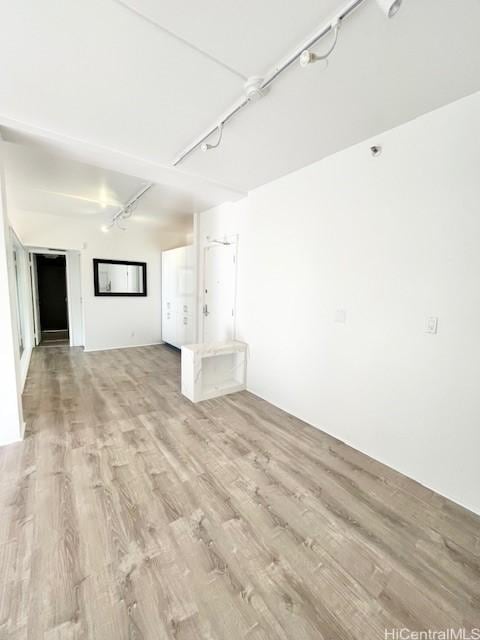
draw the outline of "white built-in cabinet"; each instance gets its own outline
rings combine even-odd
[[[195,342],[195,254],[193,246],[186,246],[162,252],[162,337],[163,341],[179,348],[183,345]]]

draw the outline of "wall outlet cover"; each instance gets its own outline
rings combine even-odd
[[[344,309],[337,309],[335,313],[335,322],[338,323],[346,323],[346,310]]]

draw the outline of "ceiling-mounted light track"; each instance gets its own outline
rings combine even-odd
[[[299,47],[289,56],[270,71],[255,87],[256,97],[262,96],[278,77],[303,55],[305,64],[309,64],[306,60],[307,54],[310,50],[315,45],[330,32],[336,30],[338,36],[338,29],[342,21],[351,15],[359,6],[368,0],[350,0],[340,12],[331,20],[323,26],[310,38]],[[187,147],[176,157],[172,164],[176,166],[194,151],[203,145],[206,141],[218,128],[217,123]],[[241,97],[235,105],[218,120],[225,125],[249,104],[253,101],[248,94],[248,87],[249,81],[247,81],[247,95]],[[396,14],[402,4],[402,0],[376,0],[381,10],[390,18]],[[313,63],[313,55],[311,60]],[[335,38],[334,47],[336,42]]]
[[[107,232],[114,226],[122,230],[126,230],[126,228],[120,225],[121,221],[126,220],[131,217],[140,199],[153,187],[153,183],[148,183],[141,188],[121,209],[114,214],[109,224],[105,224],[101,226],[101,232]]]

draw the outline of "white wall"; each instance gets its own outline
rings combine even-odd
[[[32,246],[81,250],[81,259],[85,344],[86,350],[105,349],[161,343],[161,250],[186,244],[185,234],[168,232],[130,220],[127,231],[113,230],[105,234],[100,231],[98,220],[92,220],[17,211],[11,214],[12,224],[26,246]],[[93,258],[118,259],[147,262],[147,297],[129,298],[94,297]]]
[[[0,136],[0,386],[1,390],[0,411],[0,446],[20,440],[23,434],[23,419],[20,398],[21,379],[17,329],[17,324],[11,236],[8,223],[4,175],[2,157],[2,141]]]
[[[29,256],[28,252],[16,236],[11,228],[9,229],[10,235],[10,254],[15,247],[17,258],[17,263],[19,287],[18,296],[21,309],[23,329],[23,336],[24,348],[19,360],[20,386],[22,392],[25,384],[31,357],[34,344],[34,333],[31,284],[29,264]],[[12,285],[14,289],[14,298],[17,294],[17,284],[12,264]],[[20,329],[19,328],[20,319],[14,313],[17,326],[17,333]]]
[[[199,216],[198,231],[202,244],[209,233],[239,233],[239,337],[250,344],[249,389],[286,410],[480,514],[480,391],[480,339],[478,331],[480,308],[480,94],[475,94],[257,189],[239,204],[222,206]],[[427,316],[439,316],[438,335],[424,333]],[[383,152],[377,159],[370,156],[369,145],[382,144]],[[346,310],[346,323],[335,322],[336,310]]]

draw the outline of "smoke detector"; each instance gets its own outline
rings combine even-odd
[[[266,90],[262,89],[263,78],[257,76],[249,77],[244,86],[245,94],[246,98],[250,101],[256,101],[265,95]]]

